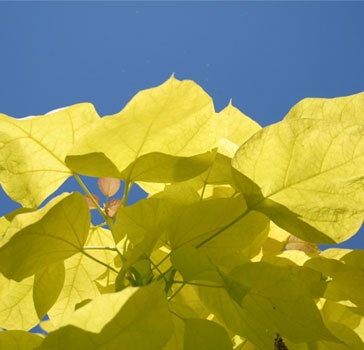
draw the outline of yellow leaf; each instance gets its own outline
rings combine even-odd
[[[69,195],[65,194],[54,199],[45,207],[38,211],[25,214],[17,215],[14,220],[13,229],[10,238],[6,236],[6,243],[0,247],[0,270],[6,277],[19,281],[40,271],[47,265],[53,263],[63,260],[79,252],[82,248],[87,238],[90,222],[90,213],[85,198],[78,192]]]
[[[71,172],[65,164],[65,157],[75,141],[81,137],[95,120],[99,118],[94,108],[89,102],[53,111],[43,116],[30,117],[19,119],[0,114],[0,182],[5,192],[15,201],[19,202],[25,207],[37,207],[51,194],[70,176]]]
[[[160,86],[139,92],[120,113],[100,119],[82,139],[74,145],[67,158],[67,164],[74,170],[87,175],[105,177],[118,177],[126,180],[135,181],[169,182],[168,179],[181,181],[185,177],[192,177],[196,175],[207,167],[211,157],[210,152],[217,144],[217,120],[212,100],[198,85],[191,81],[180,81],[172,77]],[[202,169],[198,169],[199,164]]]
[[[235,107],[233,106],[231,100],[227,107],[217,114],[220,118],[219,130],[219,134],[221,138],[225,138],[233,142],[239,146],[247,140],[254,134],[262,128],[257,123],[244,114]]]
[[[65,267],[65,279],[63,288],[59,296],[57,301],[49,311],[48,315],[53,324],[58,326],[70,317],[75,310],[75,305],[87,299],[93,299],[100,294],[100,290],[95,282],[100,276],[106,273],[108,269],[104,266],[94,261],[83,254],[79,253],[64,261]],[[112,267],[116,253],[109,250],[97,249],[97,247],[109,247],[114,245],[110,231],[100,228],[92,228],[84,249],[91,255]],[[116,275],[112,270],[108,279],[110,284],[114,283]]]
[[[34,277],[30,277],[20,282],[16,282],[5,278],[4,276],[0,274],[0,327],[7,329],[15,329],[28,330],[39,324],[39,319],[36,312],[33,301],[33,287]]]
[[[362,223],[364,215],[364,127],[348,122],[333,120],[294,119],[281,122],[262,129],[245,143],[236,154],[233,161],[233,167],[242,175],[235,177],[237,187],[245,194],[252,197],[248,200],[251,208],[262,211],[284,229],[305,240],[321,243],[343,242],[358,231]],[[256,188],[252,191],[252,181]],[[249,181],[241,177],[246,176]]]
[[[316,120],[321,119],[336,120],[352,122],[359,125],[364,125],[364,92],[344,97],[338,97],[329,99],[321,98],[306,98],[297,103],[289,112],[285,118],[285,120],[300,119],[307,118]]]

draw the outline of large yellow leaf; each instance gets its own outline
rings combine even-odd
[[[67,154],[75,141],[84,134],[93,122],[99,118],[93,106],[87,102],[54,111],[42,116],[30,117],[19,119],[0,114],[0,182],[5,192],[15,201],[19,202],[25,207],[37,207],[65,181],[71,174],[64,161]]]
[[[329,99],[321,98],[306,98],[297,103],[288,113],[285,118],[286,120],[307,118],[316,120],[323,119],[349,121],[359,125],[364,125],[364,92],[348,96]]]
[[[162,349],[172,334],[173,328],[165,294],[158,284],[153,284],[140,288],[127,288],[120,292],[101,295],[91,302],[77,310],[61,329],[51,332],[39,348],[41,350],[58,350],[68,349],[73,350],[86,349],[90,350],[95,349],[111,350],[120,348],[127,349],[140,349],[157,350]]]
[[[306,240],[322,243],[342,242],[356,233],[362,224],[364,213],[364,127],[348,122],[333,120],[294,119],[281,122],[263,129],[247,141],[237,152],[233,161],[233,166],[240,173],[235,173],[236,186],[249,197],[249,207],[262,211],[280,226],[286,230]]]
[[[210,152],[217,144],[217,119],[214,109],[212,100],[198,85],[191,81],[179,81],[172,77],[163,84],[157,87],[139,92],[120,113],[100,119],[82,139],[74,145],[67,158],[67,164],[76,171],[91,176],[117,177],[127,180],[162,182],[181,181],[186,178],[195,176],[206,168],[211,160]]]
[[[61,261],[77,253],[82,249],[88,235],[90,220],[90,213],[85,198],[78,192],[68,195],[62,195],[48,203],[46,207],[38,211],[19,215],[15,217],[14,222],[15,230],[12,230],[10,237],[5,236],[6,243],[1,246],[0,251],[0,270],[6,277],[19,281],[40,271],[47,265],[59,261]]]
[[[66,321],[75,310],[77,304],[89,300],[93,299],[100,294],[100,290],[95,282],[101,275],[107,273],[107,268],[81,253],[79,253],[64,261],[65,267],[65,279],[63,288],[59,295],[57,301],[49,311],[48,315],[53,325],[57,327]],[[110,231],[100,228],[92,228],[87,241],[85,247],[95,248],[100,247],[108,247],[113,245],[113,240]],[[116,253],[109,250],[99,249],[85,249],[89,254],[108,265],[113,267],[113,261]],[[112,284],[117,274],[111,271],[109,279]]]

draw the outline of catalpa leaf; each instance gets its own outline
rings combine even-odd
[[[35,274],[34,278],[33,295],[33,299],[37,314],[40,320],[45,316],[49,309],[53,306],[57,299],[63,287],[64,282],[65,278],[65,270],[64,263],[62,261],[46,266],[42,270]]]
[[[72,146],[88,129],[99,117],[93,106],[87,102],[54,111],[42,116],[30,117],[19,119],[0,114],[0,182],[5,192],[15,201],[19,202],[25,207],[37,207],[65,181],[72,173],[65,164],[65,157]]]
[[[184,349],[217,350],[233,350],[232,344],[226,331],[223,327],[216,323],[205,319],[184,319]]]
[[[42,210],[30,213],[18,215],[15,219],[14,225],[18,230],[12,233],[12,235],[0,249],[0,270],[6,277],[19,281],[40,271],[47,265],[53,263],[63,260],[81,251],[88,235],[90,220],[90,213],[85,199],[80,193],[76,193],[61,196],[61,201],[58,197],[53,200]],[[21,227],[17,226],[21,222]]]
[[[50,333],[38,349],[43,350],[50,349],[54,350],[67,348],[71,350],[88,349],[99,349],[110,350],[122,347],[126,349],[142,349],[159,350],[166,344],[172,333],[173,326],[165,294],[158,284],[152,284],[139,288],[127,288],[120,292],[101,295],[86,305],[75,311],[62,328]]]
[[[48,312],[48,316],[56,327],[65,322],[74,311],[77,304],[84,302],[82,301],[93,299],[101,294],[96,282],[103,274],[109,283],[113,284],[116,277],[116,273],[107,268],[103,265],[93,260],[81,253],[77,253],[64,261],[65,269],[65,275],[63,287],[60,293],[57,301]],[[116,253],[110,250],[96,249],[87,249],[87,247],[107,247],[115,245],[110,232],[111,231],[100,228],[90,228],[89,235],[84,247],[84,250],[94,257],[113,268],[114,266],[114,260]]]
[[[364,213],[364,203],[362,199],[364,195],[364,127],[341,121],[302,119],[294,119],[281,122],[265,128],[248,140],[239,150],[234,157],[233,166],[238,172],[234,172],[236,186],[248,196],[249,207],[263,212],[284,229],[305,240],[320,243],[342,242],[356,233],[362,224]]]
[[[19,329],[27,331],[34,327],[40,322],[33,302],[33,289],[34,277],[30,277],[25,279],[20,282],[16,282],[5,278],[4,276],[0,274],[0,327],[5,329],[12,330]]]
[[[40,345],[44,338],[38,335],[23,331],[19,330],[14,330],[10,331],[0,331],[0,349],[11,349],[32,350],[36,347]]]
[[[277,333],[296,343],[323,340],[335,342],[340,342],[325,326],[318,310],[312,298],[310,287],[305,286],[305,281],[301,279],[299,271],[289,270],[285,268],[265,263],[249,263],[234,268],[226,277],[227,290],[218,288],[199,287],[201,299],[213,314],[226,326],[237,334],[247,339],[259,348],[271,348]],[[315,281],[318,285],[322,283],[319,272]]]
[[[344,97],[339,97],[327,99],[323,98],[306,98],[297,103],[284,118],[286,120],[299,119],[307,118],[316,120],[323,119],[345,121],[360,125],[364,125],[364,92]]]
[[[219,137],[227,139],[239,146],[242,144],[258,131],[261,129],[260,125],[248,117],[235,107],[233,106],[231,100],[227,107],[226,107],[217,114],[221,118],[219,126]]]
[[[71,169],[86,175],[105,177],[116,177],[129,181],[171,182],[178,181],[195,176],[206,168],[211,161],[210,151],[217,146],[217,120],[212,100],[198,85],[191,81],[179,81],[173,77],[158,87],[139,92],[120,113],[102,118],[92,126],[90,130],[83,139],[76,143],[68,155],[66,162]]]

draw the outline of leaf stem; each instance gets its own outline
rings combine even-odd
[[[80,252],[92,260],[100,264],[109,269],[117,274],[118,274],[118,271],[112,267],[100,260],[94,257],[83,250],[80,250]]]
[[[121,205],[126,206],[127,204],[128,196],[130,189],[132,185],[132,183],[128,180],[126,181],[125,182],[124,193],[122,198],[121,201]]]
[[[77,173],[73,173],[73,175],[78,183],[84,191],[86,194],[96,207],[96,208],[100,213],[107,223],[109,223],[109,218],[106,214],[102,209],[99,204],[92,195],[80,177]]]
[[[196,246],[196,248],[199,248],[207,243],[223,232],[227,229],[229,228],[239,221],[249,213],[249,210],[246,211],[240,215],[234,220],[227,225],[223,227],[214,234],[210,236]]]
[[[203,287],[220,288],[225,288],[225,286],[215,285],[210,284],[206,284],[191,282],[180,281],[174,280],[173,283],[187,285],[191,285]]]

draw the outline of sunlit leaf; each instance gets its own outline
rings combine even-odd
[[[50,202],[44,210],[32,213],[19,215],[15,218],[20,220],[14,223],[15,228],[21,222],[22,225],[18,231],[12,235],[9,241],[0,248],[0,271],[7,277],[19,281],[38,272],[43,269],[45,265],[61,261],[79,252],[82,248],[87,238],[90,221],[90,213],[85,200],[81,194],[76,192],[67,196],[63,196],[60,200],[56,198],[54,202]]]
[[[127,288],[120,292],[101,295],[91,302],[76,311],[60,329],[50,333],[39,348],[41,350],[50,349],[54,350],[67,348],[71,350],[88,349],[103,349],[108,350],[119,348],[121,344],[124,349],[151,349],[160,350],[166,344],[172,333],[173,327],[165,295],[163,291],[157,283],[141,288]]]
[[[33,289],[34,277],[27,278],[20,282],[16,282],[5,278],[4,276],[0,274],[0,327],[8,330],[13,329],[29,330],[38,324],[39,320],[33,301]]]
[[[79,253],[64,261],[65,269],[65,276],[64,285],[56,304],[49,310],[48,315],[54,325],[58,326],[66,320],[74,311],[77,304],[89,299],[93,299],[101,293],[96,282],[101,276],[104,277],[104,281],[100,282],[105,287],[109,284],[115,284],[116,273],[108,269],[103,265],[94,261],[83,254]],[[100,228],[92,228],[85,246],[86,248],[109,247],[114,244],[110,231]],[[100,249],[83,249],[88,253],[99,260],[112,267],[116,252]]]
[[[235,107],[233,106],[231,100],[227,107],[217,114],[220,118],[219,131],[221,138],[225,138],[233,142],[239,146],[262,128],[257,123],[244,114]]]
[[[304,119],[304,118],[317,120],[322,119],[348,121],[360,125],[364,125],[364,92],[348,96],[327,99],[323,98],[306,98],[297,103],[288,113],[285,118],[286,120],[297,119]]]
[[[217,121],[212,100],[198,85],[191,81],[179,81],[172,77],[163,84],[157,87],[139,92],[120,113],[102,118],[99,122],[95,124],[85,137],[73,147],[67,159],[67,164],[74,170],[87,175],[106,177],[114,177],[119,171],[118,177],[127,180],[160,182],[181,181],[185,178],[196,176],[208,166],[211,157],[208,152],[217,146]],[[100,159],[106,165],[100,167]],[[113,170],[107,170],[112,168],[111,164],[115,165]]]
[[[19,202],[25,207],[37,207],[51,194],[70,176],[71,172],[65,164],[65,157],[72,146],[90,127],[99,117],[93,106],[88,103],[84,103],[57,110],[43,116],[29,117],[21,119],[16,119],[0,114],[0,182],[6,193],[15,201]]]
[[[240,148],[233,161],[233,166],[241,173],[259,186],[261,193],[255,192],[254,197],[248,200],[250,206],[265,213],[279,226],[305,240],[324,243],[341,242],[355,234],[362,224],[364,213],[363,201],[364,191],[364,128],[348,123],[326,120],[299,119],[285,121],[268,127],[257,133]],[[248,182],[237,176],[236,185],[245,193]]]

